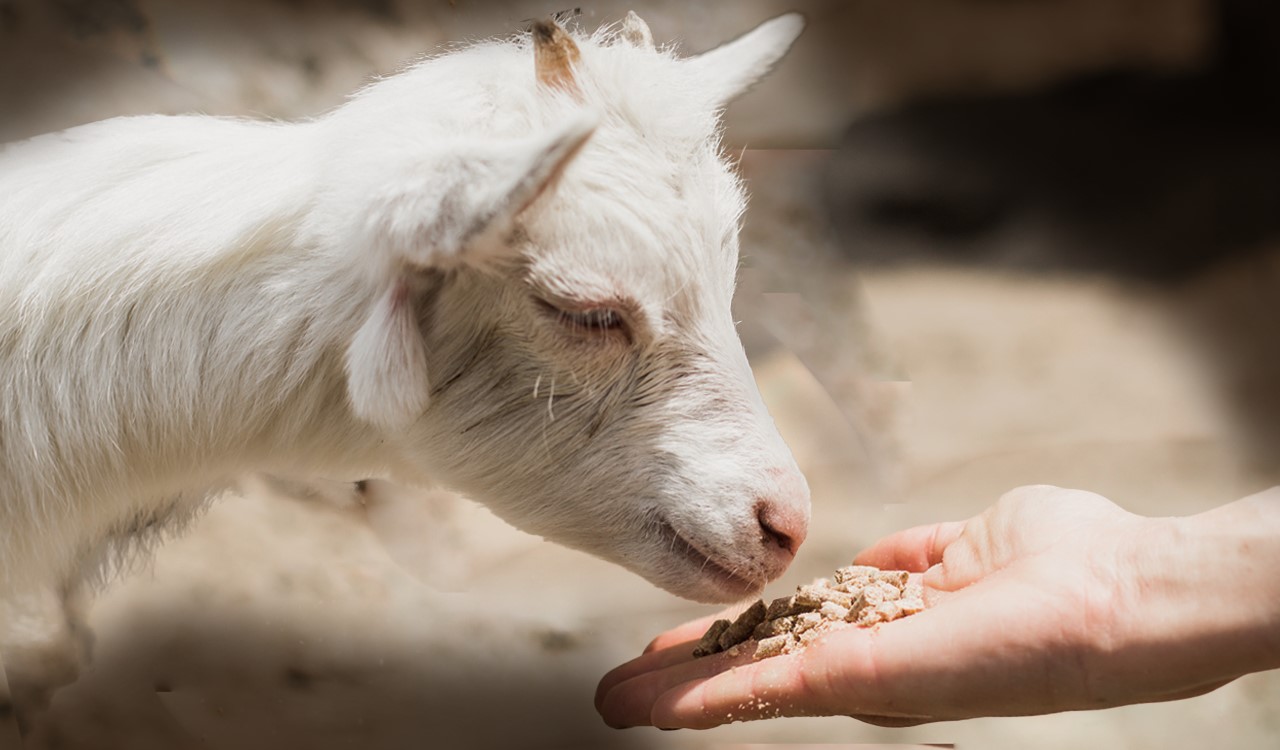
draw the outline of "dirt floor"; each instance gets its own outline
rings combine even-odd
[[[112,586],[91,611],[97,639],[93,665],[79,682],[57,694],[51,719],[31,741],[31,747],[211,748],[452,747],[715,748],[741,743],[955,743],[963,747],[1184,747],[1216,745],[1228,726],[1234,745],[1263,747],[1280,735],[1280,673],[1254,675],[1195,700],[1083,714],[970,721],[894,731],[839,718],[767,721],[698,733],[607,729],[591,709],[594,684],[608,668],[634,655],[658,631],[709,610],[662,593],[624,570],[515,531],[470,502],[445,494],[409,496],[374,513],[313,499],[286,497],[261,486],[222,500],[185,535],[162,547],[151,566]],[[755,192],[739,306],[747,344],[766,400],[813,486],[814,524],[794,567],[768,592],[775,594],[828,570],[886,532],[917,523],[968,517],[1017,484],[1045,482],[1096,490],[1138,513],[1192,514],[1275,483],[1275,429],[1278,404],[1235,384],[1280,373],[1271,335],[1271,293],[1280,283],[1280,254],[1265,254],[1177,286],[1146,287],[1093,277],[1052,277],[930,267],[889,270],[855,269],[831,252],[802,190],[824,152],[756,152],[743,162]]]

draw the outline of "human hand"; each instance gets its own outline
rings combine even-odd
[[[1148,519],[1130,514],[1097,494],[1041,486],[1016,489],[971,521],[918,527],[890,536],[860,554],[854,563],[922,572],[929,610],[871,629],[851,628],[835,631],[799,652],[753,662],[749,652],[692,659],[691,646],[713,617],[689,623],[656,638],[643,655],[605,675],[597,691],[596,707],[610,725],[706,728],[733,721],[797,715],[849,715],[878,725],[897,726],[980,716],[1035,714],[1184,698],[1207,692],[1252,669],[1204,657],[1198,644],[1216,633],[1188,609],[1182,583],[1203,584],[1201,573],[1170,577],[1159,551],[1179,532],[1168,519]],[[1208,560],[1187,561],[1197,571]],[[1207,555],[1213,553],[1203,545],[1189,545]]]

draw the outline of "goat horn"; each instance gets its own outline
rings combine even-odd
[[[633,11],[628,11],[622,23],[621,36],[637,48],[653,51],[655,46],[651,31],[646,23]]]
[[[536,75],[539,82],[546,86],[573,93],[578,91],[573,69],[580,61],[580,52],[575,42],[555,21],[540,20],[533,23],[531,31],[534,45]]]

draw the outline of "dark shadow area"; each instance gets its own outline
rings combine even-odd
[[[928,101],[859,121],[850,128],[829,175],[831,212],[849,255],[863,263],[893,263],[932,260],[1033,269],[1097,270],[1145,280],[1185,277],[1222,260],[1256,250],[1280,232],[1280,52],[1280,5],[1252,0],[1225,0],[1219,7],[1219,52],[1206,70],[1178,77],[1119,71],[1096,75],[1035,93]]]
[[[78,682],[55,695],[51,712],[25,743],[28,750],[78,747],[130,750],[220,750],[360,748],[472,748],[621,749],[646,747],[643,732],[622,733],[604,726],[590,706],[594,684],[610,665],[582,651],[591,647],[555,634],[532,634],[545,659],[516,644],[505,654],[502,641],[484,632],[488,653],[451,648],[446,640],[396,644],[355,632],[320,646],[301,639],[315,636],[283,621],[263,621],[236,611],[137,615],[128,637],[105,644]]]

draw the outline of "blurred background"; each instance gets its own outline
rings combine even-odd
[[[918,0],[914,2],[767,0],[709,3],[602,0],[581,6],[575,22],[590,30],[636,9],[661,41],[690,54],[708,49],[787,9],[805,12],[810,26],[778,71],[727,110],[727,142],[751,188],[737,316],[765,398],[813,486],[811,537],[772,596],[848,562],[861,547],[899,527],[971,516],[1020,483],[1050,483],[1096,490],[1139,514],[1190,515],[1280,482],[1280,5],[1264,0]],[[249,483],[159,552],[154,564],[117,583],[94,604],[95,662],[86,675],[56,697],[50,718],[29,741],[32,747],[226,748],[359,747],[716,748],[748,743],[955,743],[958,747],[1121,747],[1272,746],[1280,736],[1280,673],[1253,675],[1192,701],[1050,717],[979,720],[893,731],[838,718],[768,721],[699,733],[607,730],[590,707],[596,680],[663,629],[711,610],[669,596],[623,570],[510,529],[476,505],[446,493],[410,493],[370,510],[275,486]],[[364,82],[451,43],[510,33],[564,6],[542,2],[368,0],[0,0],[0,142],[117,115],[191,112],[290,119],[323,113]]]

